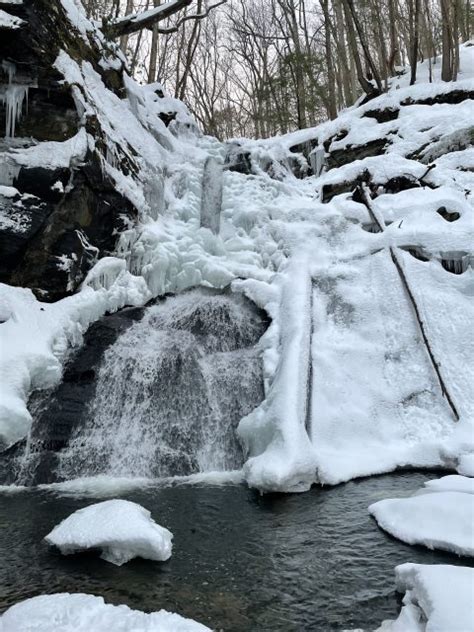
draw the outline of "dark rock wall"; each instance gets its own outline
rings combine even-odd
[[[13,178],[6,175],[1,163],[12,159],[6,157],[13,141],[6,139],[6,108],[0,104],[0,184],[14,186],[21,195],[13,198],[0,195],[0,212],[10,220],[0,224],[0,281],[31,288],[43,300],[53,301],[74,292],[97,257],[108,254],[114,249],[118,233],[123,229],[123,218],[135,219],[136,210],[129,201],[117,192],[112,181],[103,171],[99,153],[101,132],[100,125],[93,117],[82,119],[71,93],[71,88],[53,66],[60,50],[64,50],[79,63],[83,60],[89,61],[108,88],[120,96],[124,93],[122,76],[123,70],[119,63],[116,70],[99,63],[106,57],[118,60],[114,44],[99,45],[93,33],[88,35],[89,42],[72,27],[59,0],[25,0],[23,4],[1,4],[3,9],[25,21],[21,29],[0,29],[0,61],[16,66],[14,83],[29,85],[28,104],[16,125],[15,144],[22,138],[27,146],[47,141],[63,142],[77,134],[81,124],[98,141],[96,149],[88,152],[81,165],[58,169],[22,166],[13,170]],[[0,75],[0,87],[9,84],[8,65]]]

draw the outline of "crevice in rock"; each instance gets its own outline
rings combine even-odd
[[[450,212],[445,208],[447,207],[441,206],[436,212],[444,219],[448,222],[452,222],[456,221],[460,218],[460,214],[456,211]]]
[[[418,246],[408,245],[410,246],[401,246],[400,249],[409,253],[413,257],[419,261],[426,262],[430,261],[430,257],[423,249]]]

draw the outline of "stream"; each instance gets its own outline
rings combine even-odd
[[[138,502],[150,510],[154,519],[174,533],[173,557],[164,564],[137,559],[121,567],[115,567],[92,554],[64,557],[48,547],[41,539],[60,521],[79,508],[97,502],[97,498],[60,495],[57,491],[36,488],[0,495],[0,583],[3,588],[0,599],[1,611],[17,602],[39,594],[61,592],[83,592],[103,596],[107,602],[147,611],[163,608],[197,620],[216,630],[232,632],[318,631],[363,629],[374,630],[385,619],[397,617],[401,596],[395,592],[394,566],[408,561],[427,564],[440,563],[467,565],[468,561],[449,554],[403,544],[381,531],[366,510],[371,503],[386,497],[408,495],[439,473],[404,472],[353,481],[336,487],[314,488],[306,494],[261,496],[242,485],[214,486],[154,486],[125,493],[122,497]]]

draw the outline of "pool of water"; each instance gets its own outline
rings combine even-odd
[[[372,630],[384,619],[396,617],[400,607],[400,597],[394,590],[394,567],[403,562],[464,564],[469,562],[452,555],[405,545],[379,530],[367,511],[368,504],[386,497],[407,495],[421,486],[425,480],[437,477],[432,473],[400,473],[355,481],[332,488],[315,488],[305,494],[261,496],[243,486],[209,486],[155,487],[122,495],[148,508],[157,522],[174,532],[173,557],[166,563],[135,560],[121,567],[115,567],[93,555],[63,556],[49,549],[42,539],[57,523],[75,510],[95,502],[92,498],[70,497],[39,489],[0,495],[0,607],[2,611],[18,601],[41,594],[59,592],[84,592],[102,596],[108,602],[148,611],[164,608],[195,619],[217,630],[228,632],[312,631],[325,632],[361,627]]]

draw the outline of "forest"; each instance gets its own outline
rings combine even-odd
[[[388,78],[410,66],[410,83],[415,83],[417,63],[428,59],[430,67],[441,66],[443,81],[456,80],[459,64],[458,41],[469,41],[472,33],[473,17],[470,0],[334,0],[255,0],[249,3],[238,0],[202,0],[176,3],[176,14],[168,16],[146,29],[131,30],[120,37],[120,47],[128,59],[134,76],[148,83],[160,81],[169,95],[184,100],[205,131],[222,139],[240,136],[262,138],[314,125],[328,118],[334,119],[342,108],[352,105],[362,94],[373,95],[387,90]],[[86,0],[85,6],[89,16],[98,20],[113,20],[146,11],[165,2]]]

